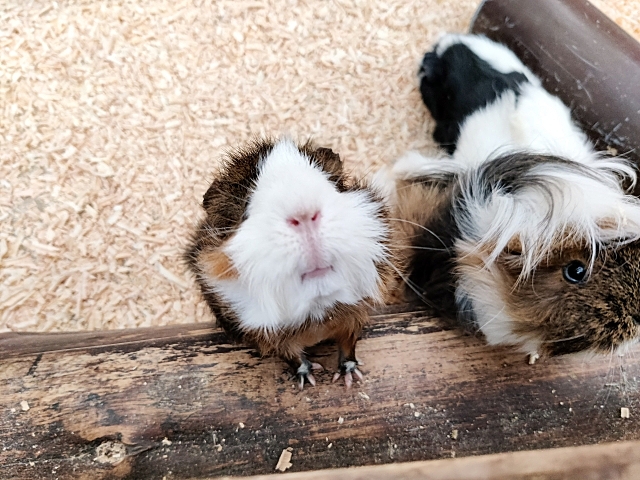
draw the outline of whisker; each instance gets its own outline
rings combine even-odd
[[[571,337],[561,338],[562,339],[547,340],[540,343],[558,343],[560,342],[573,340],[579,338],[586,336],[586,334],[578,334],[580,335],[575,335]]]
[[[504,311],[505,307],[503,307],[500,311],[496,313],[493,317],[482,325],[478,327],[478,331],[480,331],[486,326],[494,320]]]
[[[390,246],[398,248],[406,248],[418,250],[435,251],[443,252],[447,252],[450,250],[446,249],[435,248],[429,247],[425,247],[410,245],[405,245],[391,244]]]
[[[389,218],[389,220],[394,221],[404,222],[417,227],[425,231],[430,234],[439,241],[444,246],[447,251],[449,251],[449,248],[443,240],[437,235],[435,233],[424,226],[417,223],[405,219],[395,218]]]

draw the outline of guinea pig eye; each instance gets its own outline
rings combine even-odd
[[[563,275],[564,279],[570,283],[575,284],[582,283],[585,279],[587,272],[587,268],[585,264],[578,260],[574,260],[569,263],[563,267]]]

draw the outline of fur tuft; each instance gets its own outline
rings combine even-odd
[[[462,241],[473,243],[486,252],[486,264],[492,264],[509,245],[517,244],[522,261],[521,279],[527,278],[555,249],[567,243],[583,243],[591,252],[590,267],[598,250],[605,245],[629,242],[640,238],[640,202],[635,198],[625,194],[620,186],[620,176],[626,173],[628,164],[612,160],[594,161],[590,166],[557,157],[515,153],[486,162],[478,168],[460,176],[460,196],[456,208],[456,216]]]

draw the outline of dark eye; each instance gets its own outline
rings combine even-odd
[[[584,281],[587,273],[587,268],[585,264],[578,260],[574,260],[567,264],[563,269],[563,273],[564,279],[570,283],[575,284],[580,283]]]

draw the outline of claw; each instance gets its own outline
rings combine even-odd
[[[304,390],[305,381],[310,384],[310,385],[315,387],[316,385],[316,381],[314,377],[311,373],[307,373],[309,374],[299,374],[297,375],[298,379],[298,386],[300,390]]]
[[[323,368],[320,364],[314,363],[309,362],[305,360],[298,368],[296,373],[298,380],[298,386],[300,390],[303,390],[304,388],[305,381],[311,385],[316,387],[316,381],[310,370],[322,370]]]
[[[354,380],[354,375],[356,380],[363,381],[364,377],[357,367],[357,362],[351,361],[344,361],[340,366],[340,372],[335,373],[331,382],[335,383],[340,377],[344,375],[344,380],[346,388],[351,388],[353,384]]]
[[[307,381],[313,386],[315,387],[316,385],[316,381],[314,377],[310,372],[306,377]]]

